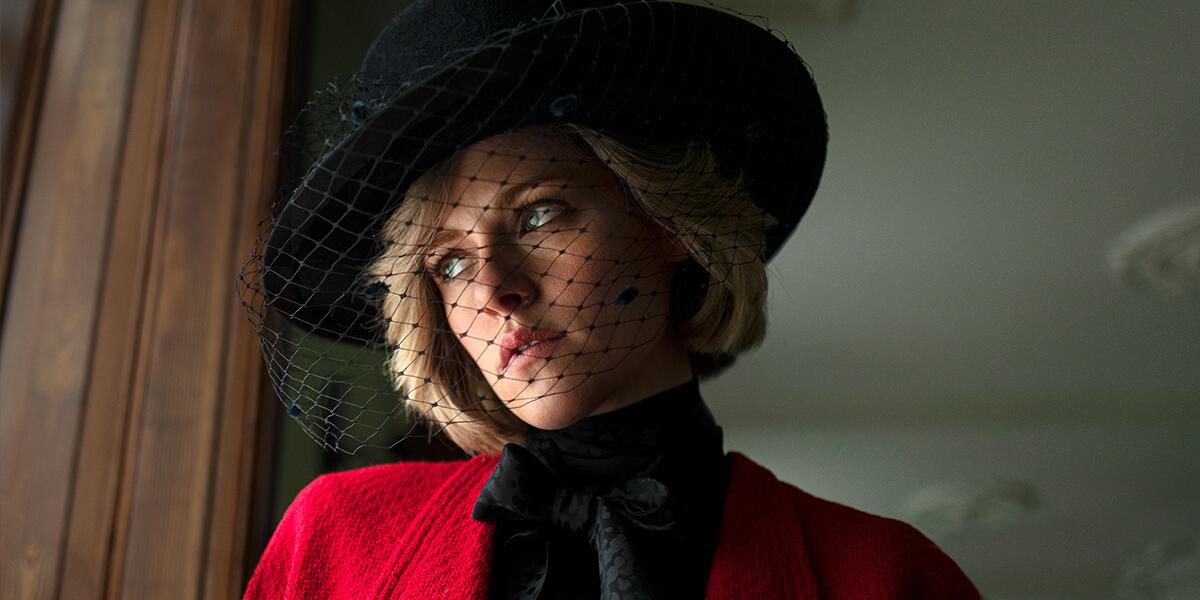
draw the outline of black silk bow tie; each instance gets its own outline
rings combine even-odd
[[[472,518],[481,521],[507,521],[528,524],[531,535],[550,530],[586,536],[597,552],[601,599],[667,597],[671,558],[669,553],[645,552],[647,546],[634,540],[645,541],[647,536],[656,537],[670,545],[672,531],[678,520],[668,489],[662,482],[648,477],[636,477],[620,481],[603,490],[592,492],[572,488],[563,484],[530,450],[515,444],[507,444],[495,469],[483,488],[474,507]],[[546,574],[544,563],[531,597],[536,598]]]

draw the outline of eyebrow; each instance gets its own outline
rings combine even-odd
[[[549,182],[560,178],[547,178],[547,179],[531,181],[514,184],[507,189],[499,192],[496,197],[496,204],[498,208],[510,209],[515,207],[519,195],[536,188],[544,186]]]
[[[514,184],[496,194],[495,199],[495,208],[504,209],[511,209],[515,207],[519,196],[526,192],[539,187],[546,187],[549,183],[566,179],[565,176],[557,175],[540,179]],[[446,229],[437,233],[430,242],[430,246],[438,246],[442,245],[447,241],[461,236],[466,232]]]

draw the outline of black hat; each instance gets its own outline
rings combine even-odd
[[[788,43],[757,24],[721,10],[682,3],[650,0],[417,0],[390,22],[368,50],[350,97],[337,109],[346,128],[290,194],[241,279],[262,292],[265,309],[276,310],[296,326],[332,339],[366,345],[377,339],[377,312],[360,280],[362,269],[380,252],[379,230],[403,197],[404,190],[423,172],[478,140],[531,125],[571,122],[630,138],[649,139],[700,136],[710,140],[723,172],[742,177],[753,199],[776,223],[765,235],[764,259],[770,259],[787,239],[813,199],[824,164],[828,137],[825,113],[807,66]]]

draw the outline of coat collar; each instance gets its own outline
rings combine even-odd
[[[810,560],[797,513],[787,489],[769,471],[739,453],[732,452],[730,479],[707,595],[709,600],[775,597],[818,599]],[[389,566],[374,597],[395,600],[440,596],[437,592],[449,592],[460,597],[484,600],[488,592],[494,523],[475,521],[469,517],[479,492],[497,462],[496,456],[480,456],[465,462],[457,474],[447,480],[414,517],[388,562]]]

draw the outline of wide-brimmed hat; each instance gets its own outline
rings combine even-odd
[[[727,12],[689,4],[643,0],[616,3],[593,0],[419,0],[392,20],[370,47],[358,76],[359,92],[345,112],[352,128],[309,172],[276,218],[264,248],[261,274],[270,306],[301,326],[339,340],[368,343],[374,338],[375,314],[357,282],[364,265],[379,252],[378,231],[410,183],[423,172],[473,142],[501,132],[537,124],[572,122],[644,138],[705,135],[728,162],[723,167],[744,175],[754,199],[777,223],[766,235],[766,258],[770,259],[790,235],[813,199],[824,164],[827,141],[826,117],[808,67],[789,45],[764,28]]]
[[[567,123],[581,124],[628,140],[706,139],[723,174],[742,180],[754,203],[771,217],[761,257],[770,259],[791,235],[815,194],[825,160],[828,135],[824,109],[808,68],[789,43],[771,29],[719,7],[651,0],[417,0],[388,24],[369,49],[360,68],[331,107],[327,101],[322,111],[336,118],[311,169],[286,196],[242,275],[243,297],[262,336],[267,311],[275,311],[297,329],[339,342],[369,346],[381,343],[376,289],[364,284],[363,271],[381,252],[380,230],[404,198],[404,191],[424,172],[481,139],[531,126]]]

